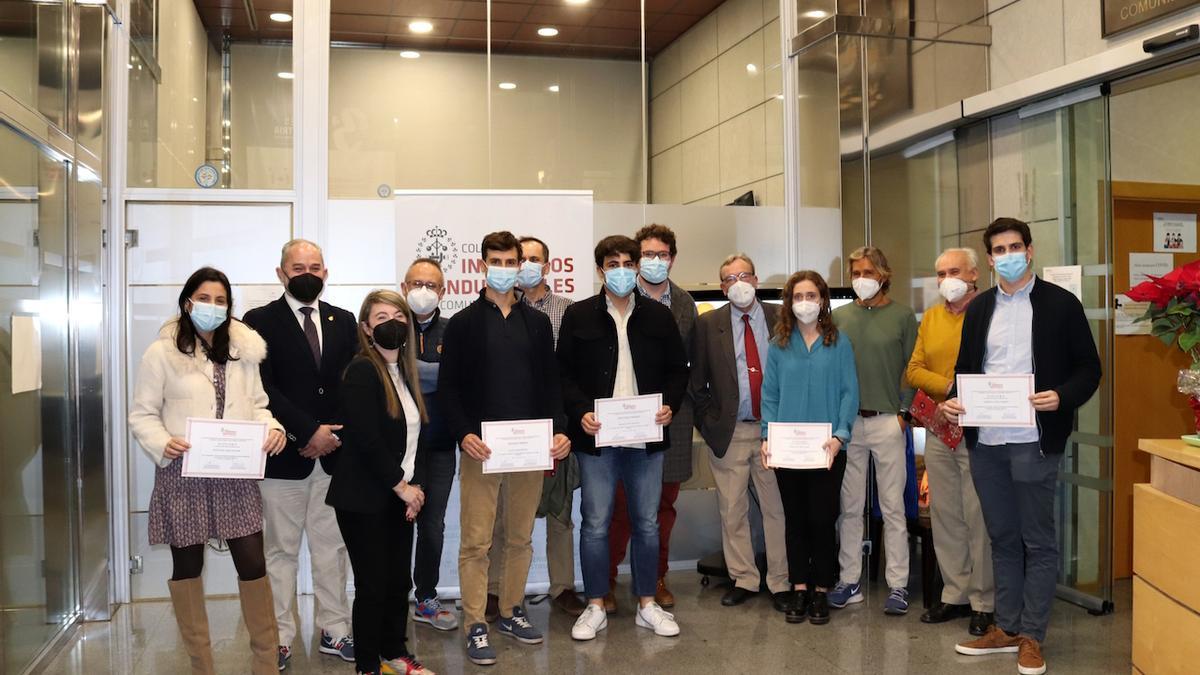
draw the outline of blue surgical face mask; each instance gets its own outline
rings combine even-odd
[[[647,282],[653,284],[659,284],[663,282],[668,278],[669,266],[667,262],[660,258],[650,258],[642,257],[639,267],[642,278]]]
[[[189,316],[195,328],[202,332],[212,332],[226,321],[228,313],[227,307],[208,303],[192,301],[192,307]]]
[[[1003,279],[1011,283],[1015,282],[1024,276],[1028,268],[1028,262],[1025,251],[1005,254],[993,258],[996,271]]]
[[[486,278],[487,285],[493,290],[499,293],[507,293],[513,288],[517,280],[518,268],[512,268],[489,265],[488,268]]]
[[[632,268],[618,267],[604,270],[606,288],[615,295],[619,297],[624,297],[628,295],[633,291],[637,274]]]
[[[516,279],[517,285],[524,289],[534,288],[540,285],[543,281],[542,264],[537,262],[525,261],[521,266],[517,274]]]

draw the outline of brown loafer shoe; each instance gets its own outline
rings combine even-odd
[[[497,595],[491,594],[487,594],[487,599],[485,609],[485,620],[489,623],[495,623],[500,617],[499,599]]]
[[[1034,638],[1027,636],[1019,636],[1020,642],[1018,656],[1018,674],[1023,675],[1043,675],[1047,669],[1046,664],[1041,652],[1040,643]]]
[[[615,614],[617,611],[617,603],[614,592],[610,590],[603,598],[603,603],[606,614]]]
[[[973,656],[1000,653],[1017,653],[1022,640],[1019,636],[1010,636],[997,626],[993,624],[983,636],[977,639],[957,644],[955,648],[956,652],[960,654]]]
[[[582,600],[577,593],[570,589],[566,589],[553,599],[553,605],[560,610],[572,616],[579,617],[587,606]]]
[[[673,595],[667,587],[664,578],[659,578],[656,585],[655,600],[663,609],[672,609],[675,604],[675,599]]]

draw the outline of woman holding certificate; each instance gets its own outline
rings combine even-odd
[[[359,313],[359,353],[346,368],[341,387],[342,452],[325,502],[334,508],[354,574],[355,594],[352,617],[357,672],[374,674],[431,675],[406,648],[406,623],[412,578],[413,522],[424,503],[424,494],[415,476],[425,468],[418,465],[418,440],[421,423],[427,420],[419,382],[413,326],[408,305],[398,292],[376,289],[365,298]]]
[[[149,509],[149,543],[170,545],[174,570],[168,584],[177,622],[195,674],[214,673],[202,578],[205,546],[212,538],[226,541],[238,574],[242,609],[253,653],[252,672],[258,675],[277,671],[277,628],[264,554],[262,504],[256,479],[261,479],[266,453],[277,454],[286,444],[281,426],[267,410],[268,399],[260,380],[259,365],[267,353],[263,338],[232,316],[231,284],[223,273],[207,266],[190,275],[178,298],[180,315],[163,326],[156,341],[148,347],[139,366],[129,418],[132,434],[157,465]]]
[[[787,605],[786,620],[790,623],[810,622],[817,625],[829,623],[828,591],[838,580],[836,525],[839,514],[841,484],[846,462],[844,447],[848,443],[859,400],[856,367],[849,339],[840,335],[832,320],[828,285],[817,272],[803,270],[790,276],[781,295],[792,311],[780,311],[769,346],[761,397],[763,443],[761,449],[763,466],[774,469],[785,517],[785,533],[792,597]]]

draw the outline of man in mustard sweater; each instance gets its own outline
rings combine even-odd
[[[921,622],[933,624],[970,616],[969,632],[981,636],[994,621],[994,589],[990,544],[979,501],[971,476],[968,450],[962,441],[953,449],[931,432],[926,434],[925,463],[929,479],[931,516],[935,553],[945,583],[940,602],[922,615]],[[943,252],[935,263],[939,292],[946,301],[925,311],[906,375],[909,383],[938,402],[944,401],[953,384],[964,316],[968,305],[977,294],[978,259],[974,249],[952,248]]]

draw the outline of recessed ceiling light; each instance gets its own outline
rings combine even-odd
[[[537,32],[539,36],[546,37],[553,37],[559,35],[559,30],[556,28],[548,26],[538,28]]]
[[[822,19],[828,16],[828,12],[820,10],[812,10],[802,14],[803,18],[818,19]]]
[[[291,14],[283,12],[274,12],[269,15],[269,17],[272,21],[284,23],[290,22],[294,19]]]
[[[277,73],[278,77],[282,79],[289,80],[294,79],[294,73],[285,71]]]
[[[505,90],[512,90],[518,87],[516,84],[511,82],[502,82],[498,84],[498,88]]]
[[[417,20],[409,23],[408,27],[411,32],[421,34],[430,33],[433,29],[433,24],[426,20]]]
[[[553,84],[548,87],[548,91],[552,92],[553,93],[558,93],[560,90],[560,86],[557,84]]]
[[[416,59],[421,57],[420,53],[416,51],[410,50],[405,50],[400,52],[400,57],[406,59]]]
[[[746,71],[750,74],[755,74],[759,71],[756,65],[752,63],[746,64]]]
[[[588,0],[565,0],[566,3],[572,5],[582,5],[587,4]]]

